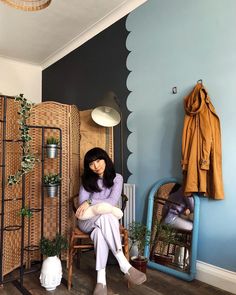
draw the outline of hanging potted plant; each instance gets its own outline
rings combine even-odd
[[[166,255],[166,251],[169,245],[174,244],[177,242],[175,229],[169,224],[165,224],[157,221],[154,227],[155,233],[154,238],[152,242],[152,248],[150,257],[153,260],[157,263],[164,265],[168,265],[168,264],[172,263],[172,256],[169,256],[168,253]]]
[[[60,259],[58,257],[62,250],[68,249],[68,244],[67,239],[63,236],[59,234],[57,234],[55,238],[52,240],[48,239],[44,237],[40,240],[40,244],[39,247],[42,254],[47,257],[43,262],[40,275],[40,282],[42,286],[46,288],[47,291],[51,291],[55,290],[58,285],[60,285],[62,276],[62,267]]]
[[[61,181],[61,178],[59,174],[57,174],[49,173],[49,174],[44,176],[44,186],[45,186],[47,191],[47,195],[50,197],[54,197],[58,195],[58,189],[60,185]]]
[[[26,207],[22,207],[19,212],[19,216],[20,215],[23,217],[28,217],[29,218],[33,216],[33,214],[32,210]]]
[[[150,232],[144,224],[138,222],[134,222],[130,224],[129,229],[129,238],[131,242],[130,249],[135,245],[136,246],[137,246],[138,255],[136,256],[132,256],[131,258],[131,262],[132,266],[141,271],[145,273],[146,273],[146,269],[148,260],[144,255],[144,248],[147,243],[149,243],[150,237]]]
[[[50,158],[56,158],[58,153],[59,139],[55,137],[51,136],[52,137],[48,137],[46,141],[46,149],[47,157]]]

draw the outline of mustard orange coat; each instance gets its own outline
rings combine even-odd
[[[192,91],[184,100],[185,115],[182,139],[182,160],[181,162],[183,173],[184,194],[188,196],[195,192],[201,193],[206,196],[216,199],[223,199],[224,197],[222,174],[222,163],[221,138],[220,121],[211,102],[206,90],[202,84],[197,83]]]

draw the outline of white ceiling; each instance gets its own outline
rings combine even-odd
[[[12,8],[0,1],[0,56],[40,65],[45,68],[71,51],[76,48],[113,23],[143,3],[148,0],[52,0],[50,6],[43,10],[35,12],[26,12]]]

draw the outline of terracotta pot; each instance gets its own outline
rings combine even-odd
[[[161,264],[167,266],[171,264],[172,262],[172,257],[164,255],[156,254],[154,256],[154,261],[159,264]]]
[[[148,260],[147,258],[143,256],[139,257],[138,256],[134,256],[130,258],[131,260],[131,265],[137,269],[144,273],[146,273],[147,264]]]

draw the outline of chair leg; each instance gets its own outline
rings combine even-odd
[[[69,259],[68,274],[68,286],[67,286],[69,291],[70,291],[72,282],[72,278],[73,264],[73,254],[71,249],[69,255]]]
[[[124,254],[127,260],[129,261],[129,251],[128,236],[128,232],[126,229],[124,232]]]
[[[68,286],[67,286],[69,291],[70,291],[72,282],[72,278],[73,264],[73,258],[75,250],[73,247],[74,247],[74,236],[72,235],[70,244],[69,253],[69,257],[68,261],[69,259],[68,266]]]
[[[124,254],[127,260],[129,261],[129,251],[128,236],[128,232],[125,228],[124,232],[124,236],[123,238],[124,244],[123,248],[124,246],[123,252],[124,250]],[[131,286],[131,285],[129,281],[128,281],[127,285],[129,289]]]

